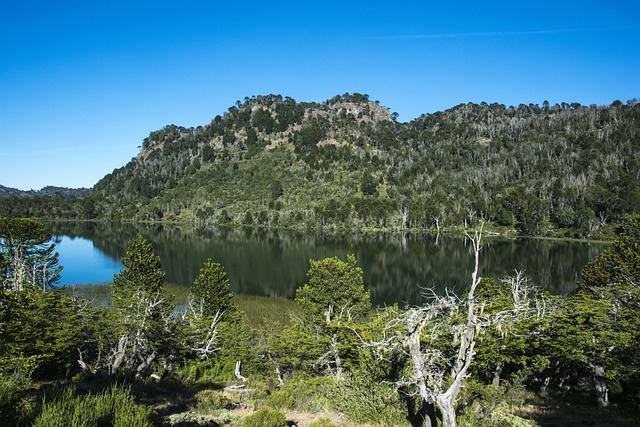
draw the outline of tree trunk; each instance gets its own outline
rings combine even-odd
[[[604,366],[593,366],[592,368],[594,380],[594,385],[596,393],[598,407],[602,409],[606,409],[609,405],[608,392],[608,388],[606,384],[606,380],[604,376],[605,370]]]
[[[495,368],[492,383],[493,386],[498,387],[500,386],[500,379],[502,371],[504,366],[504,362],[500,361],[502,362],[497,363],[496,367]]]
[[[425,427],[437,427],[437,420],[435,414],[435,410],[432,396],[427,386],[427,381],[424,373],[422,369],[423,365],[423,359],[420,347],[420,332],[422,328],[418,326],[420,322],[419,317],[415,311],[411,311],[407,317],[408,323],[408,329],[409,333],[407,339],[407,345],[413,363],[414,375],[422,403],[421,407]]]
[[[402,209],[402,229],[405,229],[407,225],[408,215],[409,210],[407,206],[403,206]]]
[[[456,427],[456,418],[455,411],[453,403],[454,399],[452,397],[445,394],[446,395],[439,395],[437,398],[437,403],[442,415],[442,427]]]
[[[342,363],[339,352],[338,345],[338,339],[337,335],[333,335],[331,341],[331,349],[334,359],[336,372],[335,375],[335,379],[339,381],[343,379],[343,372]]]

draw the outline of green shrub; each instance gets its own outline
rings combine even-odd
[[[325,395],[327,389],[333,386],[334,380],[327,377],[315,377],[317,378],[291,380],[287,382],[281,387],[270,394],[267,399],[267,404],[278,409],[295,409],[305,411],[316,411],[321,409],[325,406],[326,400]]]
[[[354,422],[362,424],[376,424],[386,426],[400,426],[407,425],[406,417],[408,413],[405,405],[400,398],[395,386],[375,381],[365,375],[355,375],[350,378],[336,383],[329,391],[328,397],[335,410],[344,414]]]
[[[222,392],[214,390],[202,390],[196,394],[196,410],[200,413],[212,413],[215,411],[232,409],[238,404]]]
[[[228,361],[225,362],[212,359],[206,360],[191,360],[180,370],[184,380],[200,384],[211,384],[224,383],[235,379],[234,370],[235,372],[235,363]]]
[[[322,417],[313,421],[309,426],[310,427],[335,427],[335,425],[331,419],[327,417]]]
[[[33,414],[32,404],[29,400],[21,398],[22,393],[24,389],[24,385],[22,381],[9,377],[0,377],[0,425],[5,426],[16,426],[24,424]]]
[[[515,409],[523,407],[530,396],[522,384],[517,383],[513,385],[504,380],[500,387],[484,384],[478,381],[469,380],[461,395],[460,404],[464,408],[458,418],[458,422],[461,427],[473,427],[478,425],[496,427],[529,427],[534,425],[530,420],[524,419],[514,414]]]
[[[73,387],[66,388],[57,398],[50,401],[44,400],[41,413],[35,420],[34,427],[99,427],[103,426],[124,427],[152,427],[151,412],[148,408],[135,404],[129,388],[124,388],[114,385],[110,389],[95,395],[77,396]]]
[[[242,427],[282,427],[286,426],[286,417],[282,411],[272,408],[264,407],[243,419]]]

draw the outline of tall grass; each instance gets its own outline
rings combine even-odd
[[[274,330],[279,330],[290,322],[292,317],[300,314],[300,309],[298,305],[295,301],[283,298],[235,294],[234,300],[237,305],[245,314],[245,320],[251,329],[267,332],[274,332]]]
[[[109,389],[94,395],[90,394],[82,396],[76,395],[74,387],[68,387],[58,396],[50,401],[44,400],[41,413],[35,420],[34,427],[105,427],[109,426],[118,427],[152,427],[151,410],[143,406],[136,405],[128,387],[114,385]]]

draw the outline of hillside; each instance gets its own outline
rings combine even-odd
[[[51,197],[57,197],[66,199],[76,197],[82,197],[90,192],[92,189],[84,188],[72,188],[49,186],[44,187],[39,190],[33,190],[33,189],[25,191],[0,185],[0,197],[14,196],[31,197],[42,197],[46,196]]]
[[[501,231],[516,229],[522,234],[580,237],[609,237],[614,227],[630,214],[640,213],[640,104],[635,100],[603,106],[573,104],[504,106],[499,104],[463,104],[401,124],[388,109],[360,94],[345,94],[320,103],[303,103],[278,95],[256,96],[239,101],[208,124],[192,128],[170,125],[149,134],[135,159],[98,181],[91,194],[74,204],[56,210],[54,215],[68,217],[92,217],[141,221],[174,221],[209,225],[238,224],[303,228],[387,229],[394,228],[433,229],[469,226],[481,220]],[[53,211],[29,207],[10,210],[10,216],[25,212],[47,216]]]
[[[592,235],[598,228],[627,214],[640,212],[639,159],[640,105],[633,101],[602,107],[575,104],[506,106],[497,104],[462,104],[443,112],[424,115],[408,123],[398,123],[389,110],[359,94],[345,94],[321,103],[301,103],[276,95],[246,98],[204,127],[186,128],[172,125],[151,133],[143,142],[139,156],[97,183],[94,190],[105,216],[114,218],[314,227],[321,226],[380,228],[399,227],[426,228],[469,224],[481,219],[506,227],[516,227],[525,234],[567,234],[585,237]]]

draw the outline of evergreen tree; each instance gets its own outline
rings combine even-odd
[[[225,271],[221,264],[208,259],[200,271],[190,289],[188,308],[185,318],[186,323],[185,342],[188,350],[196,354],[202,359],[208,359],[215,353],[224,348],[229,351],[230,344],[241,335],[239,328],[240,313],[233,300],[234,295],[230,290],[230,284]]]
[[[352,354],[356,347],[352,328],[356,322],[364,319],[371,309],[371,303],[370,292],[364,288],[362,269],[356,265],[355,255],[350,254],[345,262],[336,257],[328,258],[318,261],[311,260],[308,275],[309,282],[296,290],[296,300],[301,308],[305,322],[315,331],[319,341],[325,352],[316,363],[320,366],[324,366],[337,379],[342,379],[345,366],[345,356],[352,360]]]
[[[61,279],[62,266],[58,266],[58,253],[54,251],[55,245],[50,243],[51,235],[45,232],[43,224],[37,220],[29,218],[0,218],[0,285],[5,290],[21,290],[26,285],[34,286],[45,291]]]
[[[111,311],[115,328],[111,331],[110,354],[108,369],[111,375],[123,370],[127,373],[143,374],[148,371],[155,360],[160,357],[172,357],[176,344],[171,340],[177,337],[171,332],[175,325],[175,320],[171,313],[173,306],[164,286],[165,273],[161,269],[160,258],[153,253],[151,245],[142,238],[138,237],[130,241],[125,256],[121,259],[125,268],[113,277]]]
[[[230,284],[226,273],[222,265],[211,260],[207,259],[199,274],[196,278],[190,290],[190,295],[194,303],[202,306],[202,313],[206,316],[214,316],[219,312],[226,319],[231,319],[236,315],[238,310],[233,300],[234,296],[230,289]]]

